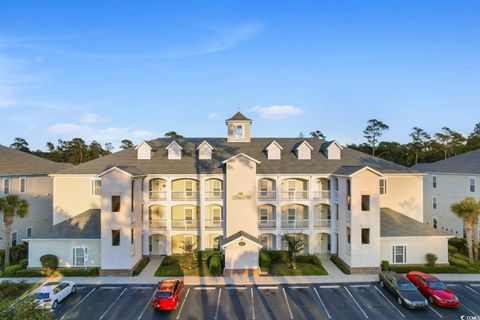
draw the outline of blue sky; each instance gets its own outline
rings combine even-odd
[[[0,1],[0,143],[9,144],[17,135],[26,138],[34,148],[44,148],[45,142],[78,136],[118,145],[121,139],[128,138],[135,142],[161,136],[167,131],[174,130],[186,136],[225,136],[224,120],[238,110],[253,118],[253,136],[293,136],[319,128],[331,139],[346,143],[363,141],[362,131],[368,119],[378,118],[391,126],[384,139],[406,142],[412,126],[419,126],[433,133],[445,125],[466,134],[480,121],[480,2],[473,1],[158,1]]]

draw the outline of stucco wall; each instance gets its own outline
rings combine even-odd
[[[252,244],[248,241],[245,241],[245,246],[239,246],[238,243],[241,240],[234,242],[227,247],[225,251],[225,269],[254,269],[258,268],[259,264],[258,259],[258,248]]]
[[[438,258],[437,263],[440,264],[448,264],[448,237],[394,237],[386,238],[382,237],[380,241],[381,249],[381,260],[386,260],[392,263],[392,245],[407,245],[407,253],[406,264],[426,264],[426,253],[432,253],[436,254]]]
[[[185,219],[185,209],[187,208],[191,208],[193,212],[193,219],[198,221],[199,217],[199,207],[195,205],[176,205],[171,208],[172,213],[172,219],[178,219],[182,220]]]
[[[100,240],[64,239],[55,240],[54,238],[50,240],[33,240],[29,241],[29,254],[28,259],[30,268],[41,268],[40,257],[46,254],[55,254],[59,259],[59,267],[69,267],[73,266],[73,247],[88,247],[88,258],[89,256],[88,266],[93,267],[100,267],[101,260],[100,249]]]
[[[380,196],[381,207],[387,207],[423,223],[423,176],[402,176],[386,175],[387,183],[387,194]]]

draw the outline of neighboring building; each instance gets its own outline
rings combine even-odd
[[[102,274],[129,274],[143,255],[181,254],[181,241],[195,241],[200,249],[222,249],[225,253],[225,274],[258,274],[258,253],[260,249],[276,250],[286,248],[280,237],[285,233],[304,238],[307,246],[303,252],[313,254],[336,254],[355,272],[377,272],[382,258],[393,263],[424,264],[426,253],[436,253],[440,264],[447,264],[447,237],[423,225],[423,173],[343,147],[336,141],[296,138],[250,138],[251,120],[239,113],[227,120],[227,138],[158,139],[140,143],[135,147],[55,173],[54,211],[52,236],[45,235],[30,241],[30,267],[39,267],[38,257],[49,252],[59,256],[61,266],[100,266]],[[405,231],[404,222],[415,228]]]
[[[15,218],[12,227],[12,234],[11,236],[12,246],[20,243],[24,240],[37,235],[44,231],[49,229],[52,224],[52,207],[53,179],[47,175],[70,166],[69,164],[53,162],[33,155],[0,145],[0,197],[10,194],[16,194],[29,202],[29,214],[24,218]],[[3,221],[3,213],[0,212],[2,219],[0,219],[0,248],[5,248],[5,227]]]
[[[467,197],[474,197],[480,200],[480,149],[473,151],[433,163],[417,164],[414,168],[420,171],[427,173],[424,178],[424,222],[445,234],[461,237],[464,236],[462,220],[457,217],[450,209],[451,204],[455,203]]]

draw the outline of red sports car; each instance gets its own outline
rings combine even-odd
[[[179,299],[184,285],[183,281],[178,279],[168,279],[160,282],[157,290],[152,300],[152,307],[156,310],[174,310],[177,308]]]
[[[426,296],[430,303],[443,307],[455,308],[459,306],[460,304],[459,300],[453,292],[442,282],[437,278],[432,275],[419,272],[411,271],[406,276],[414,285],[418,287],[419,291]]]

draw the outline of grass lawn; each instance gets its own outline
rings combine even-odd
[[[189,267],[189,259],[185,256],[173,256],[173,262],[171,265],[163,266],[162,265],[156,270],[155,275],[156,276],[168,277],[173,276],[201,276],[199,277],[207,276],[211,276],[208,267],[207,261],[202,260],[198,260],[194,262],[191,270]]]
[[[316,265],[307,263],[296,263],[296,270],[289,267],[288,263],[273,263],[271,266],[272,275],[277,276],[303,276],[324,275],[328,275],[328,272],[321,266]]]

